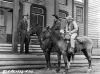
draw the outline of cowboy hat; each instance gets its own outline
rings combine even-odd
[[[57,19],[59,19],[59,17],[55,14],[51,15],[53,16]]]
[[[66,19],[73,19],[70,15],[66,17],[64,18]]]

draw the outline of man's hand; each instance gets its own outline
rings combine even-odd
[[[69,32],[69,35],[71,35],[71,32]]]
[[[71,35],[72,33],[70,31],[66,31],[67,34]]]

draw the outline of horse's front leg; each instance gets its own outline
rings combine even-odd
[[[62,51],[62,53],[65,65],[65,74],[68,74],[68,68],[67,61],[68,61],[67,57],[67,53],[64,51]]]
[[[46,70],[50,70],[51,66],[50,61],[50,52],[44,52],[46,61]]]
[[[56,71],[59,72],[60,70],[61,58],[61,53],[57,53],[58,61],[58,67]]]
[[[70,64],[71,58],[71,54],[69,54],[67,55],[68,61],[68,69],[70,69]]]

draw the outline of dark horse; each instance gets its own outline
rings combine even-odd
[[[62,53],[65,65],[65,73],[67,74],[68,72],[67,59],[68,61],[67,56],[68,47],[67,49],[68,45],[61,35],[59,31],[51,29],[52,28],[47,27],[45,31],[45,33],[49,33],[48,37],[46,34],[43,34],[44,36],[43,35],[41,40],[49,39],[47,38],[49,38],[52,43],[56,45],[54,45],[55,48],[56,53],[57,51],[58,61],[58,67],[56,71],[59,72],[60,70],[61,59],[61,55]],[[45,38],[46,39],[44,39],[44,38]]]
[[[48,31],[50,33],[47,37],[45,36],[44,38],[50,38],[48,37],[50,34],[51,41],[55,43],[56,44],[55,48],[56,46],[56,50],[58,53],[57,52],[58,56],[58,67],[57,71],[61,70],[60,69],[60,65],[61,55],[62,53],[65,62],[65,66],[68,71],[67,62],[67,61],[66,61],[68,57],[68,59],[69,63],[72,55],[73,56],[72,54],[67,51],[70,49],[70,43],[69,42],[65,42],[65,41],[60,33],[56,31],[52,30],[49,28],[48,29],[47,27],[46,32]],[[75,46],[74,53],[79,52],[77,51],[82,51],[86,57],[88,61],[89,65],[89,68],[87,72],[91,72],[90,71],[92,67],[91,62],[92,59],[91,58],[92,54],[93,44],[92,40],[88,37],[87,36],[83,36],[81,37],[77,37],[75,41]],[[44,35],[46,35],[45,33]],[[67,58],[66,57],[67,55]]]
[[[46,28],[42,29],[42,27],[38,24],[37,24],[35,25],[29,30],[28,35],[29,40],[30,42],[30,37],[32,34],[36,34],[38,37],[40,44],[41,49],[42,49],[45,56],[46,62],[46,69],[50,69],[51,65],[50,64],[50,54],[51,50],[53,47],[53,45],[51,41],[50,42],[50,38],[45,38],[45,40],[41,40],[41,39],[45,33],[46,37],[50,36],[48,32],[44,31],[45,29]]]

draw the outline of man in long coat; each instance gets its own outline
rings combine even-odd
[[[29,51],[28,52],[29,48],[28,44],[29,44],[27,36],[27,29],[28,25],[26,16],[23,16],[23,19],[19,22],[18,27],[19,34],[20,38],[20,53],[23,53],[24,49],[24,42],[25,44],[25,53],[28,53]]]

